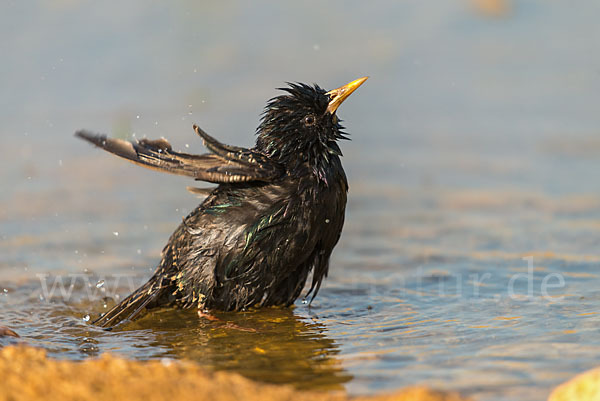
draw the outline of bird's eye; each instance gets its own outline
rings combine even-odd
[[[304,124],[308,126],[313,125],[315,122],[315,117],[313,115],[309,115],[304,118]]]

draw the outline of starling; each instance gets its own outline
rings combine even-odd
[[[348,183],[340,158],[342,154],[337,142],[347,138],[336,112],[341,103],[368,78],[363,77],[331,91],[300,83],[292,83],[281,89],[284,93],[271,99],[267,104],[256,132],[256,145],[250,149],[223,144],[197,126],[193,127],[210,153],[198,155],[175,152],[166,139],[129,142],[79,130],[75,135],[107,151],[144,167],[218,184],[214,189],[206,190],[204,201],[187,216],[171,236],[163,250],[160,263],[150,280],[94,322],[100,326],[108,328],[137,317],[146,310],[160,306],[197,307],[201,311],[219,310],[236,311],[274,305],[289,306],[299,297],[311,272],[312,280],[306,296],[315,296],[328,272],[330,255],[340,236],[344,220]]]

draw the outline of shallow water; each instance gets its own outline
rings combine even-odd
[[[81,359],[109,351],[135,358],[189,358],[211,368],[235,371],[257,380],[321,389],[345,390],[354,394],[379,392],[417,383],[461,391],[480,400],[543,400],[555,385],[599,363],[600,157],[597,106],[600,102],[597,3],[548,6],[546,2],[512,2],[507,15],[485,16],[470,3],[439,1],[436,8],[417,1],[371,6],[344,3],[297,6],[184,6],[180,8],[132,3],[127,9],[85,2],[37,2],[32,10],[22,3],[7,3],[0,14],[3,54],[10,54],[0,68],[2,95],[0,138],[4,154],[0,161],[0,323],[17,331],[24,342],[45,348],[55,358]],[[168,137],[176,148],[192,152],[204,151],[190,128],[194,121],[225,142],[249,146],[263,104],[285,80],[315,81],[332,88],[367,73],[372,77],[339,111],[354,141],[341,144],[351,187],[345,229],[331,261],[330,275],[312,306],[298,301],[295,308],[216,314],[220,321],[206,321],[192,311],[160,310],[115,331],[106,332],[89,325],[90,320],[149,277],[172,230],[199,201],[185,191],[188,180],[141,170],[75,140],[71,133],[83,127],[123,136]],[[348,22],[332,35],[330,14]]]

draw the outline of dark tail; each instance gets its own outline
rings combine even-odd
[[[117,305],[91,323],[101,327],[110,329],[123,322],[133,320],[137,317],[144,311],[155,305],[157,300],[163,293],[165,288],[156,282],[153,277],[145,284],[132,293]]]

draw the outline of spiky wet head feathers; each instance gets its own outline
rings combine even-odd
[[[325,90],[316,85],[312,86],[299,83],[290,83],[288,88],[279,88],[287,93],[273,98],[267,104],[257,131],[258,136],[256,144],[257,149],[272,158],[278,161],[291,171],[306,163],[318,174],[320,169],[326,168],[330,161],[338,163],[341,152],[336,142],[340,139],[347,139],[342,131],[343,127],[339,123],[337,116],[327,111],[330,97]]]

